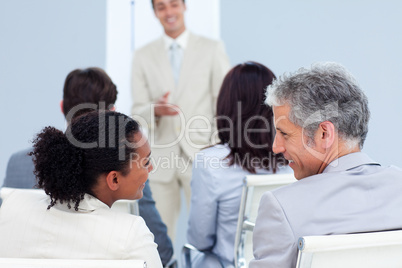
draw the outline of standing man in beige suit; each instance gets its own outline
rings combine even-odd
[[[192,160],[195,152],[204,147],[209,145],[213,134],[216,130],[214,120],[216,101],[223,79],[230,67],[229,61],[222,43],[193,34],[186,29],[184,18],[186,7],[184,0],[151,0],[154,12],[164,29],[164,35],[160,38],[135,52],[132,70],[132,90],[133,102],[132,115],[148,128],[148,133],[152,148],[155,173],[150,175],[150,183],[154,198],[162,219],[166,223],[170,237],[175,240],[176,224],[180,211],[180,189],[184,190],[187,203],[189,205],[191,193],[190,186]]]

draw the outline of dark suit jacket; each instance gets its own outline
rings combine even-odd
[[[148,227],[155,237],[155,243],[158,244],[158,251],[162,261],[163,265],[167,264],[173,255],[173,247],[170,239],[167,234],[167,229],[160,216],[155,206],[155,201],[153,200],[148,181],[147,180],[143,192],[143,198],[139,200],[139,209],[140,215],[145,221]],[[9,160],[6,172],[6,176],[4,180],[3,187],[18,188],[33,188],[36,184],[36,179],[34,173],[34,165],[31,157],[27,154],[34,149],[29,148],[24,150],[14,153]]]

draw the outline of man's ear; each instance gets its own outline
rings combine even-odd
[[[320,143],[320,147],[323,149],[327,149],[331,147],[334,143],[336,139],[336,134],[335,127],[332,122],[328,121],[325,121],[319,124],[319,132],[320,136],[318,138],[318,142]]]
[[[64,114],[64,111],[63,106],[64,102],[62,99],[60,102],[60,108],[62,113]]]
[[[106,176],[106,182],[110,190],[114,191],[118,190],[120,185],[119,183],[119,179],[118,177],[119,173],[115,171],[110,171]]]

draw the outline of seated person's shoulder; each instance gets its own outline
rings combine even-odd
[[[196,154],[196,158],[199,160],[202,159],[206,160],[209,158],[213,157],[219,159],[223,159],[227,157],[230,152],[230,151],[227,145],[224,145],[218,144],[204,149],[202,150]]]
[[[26,188],[33,188],[36,183],[35,179],[34,170],[34,165],[32,159],[32,157],[27,154],[33,150],[30,146],[30,148],[25,149],[12,154],[8,162],[6,173],[6,178],[5,176],[3,187]]]
[[[46,208],[50,201],[49,197],[45,193],[42,189],[21,189],[4,187],[1,189],[1,193],[3,200],[1,207],[3,214],[7,210],[16,210],[20,212],[24,209],[31,210],[27,208],[38,205]]]
[[[29,154],[33,149],[34,148],[30,147],[19,151],[12,154],[9,160],[9,164],[11,162],[22,160],[27,160],[25,159],[31,160],[32,158]]]

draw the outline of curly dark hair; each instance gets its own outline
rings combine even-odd
[[[272,145],[274,136],[273,119],[273,113],[271,108],[264,104],[265,92],[266,87],[271,84],[276,77],[272,71],[260,63],[250,61],[238,65],[232,68],[225,77],[221,87],[217,102],[217,120],[218,136],[220,140],[220,144],[229,144],[230,152],[227,158],[229,159],[229,165],[237,164],[251,173],[255,173],[257,168],[272,169],[275,173],[279,163],[287,163],[283,156],[273,154],[272,149]],[[247,121],[247,129],[258,130],[256,131],[244,131],[244,126]],[[267,159],[270,163],[264,163]]]
[[[111,171],[121,171],[125,176],[129,171],[130,154],[136,153],[136,147],[133,140],[134,135],[140,131],[138,123],[126,115],[111,111],[89,112],[73,120],[67,129],[65,133],[52,127],[46,127],[39,133],[34,141],[34,150],[30,154],[34,160],[35,168],[34,172],[38,181],[37,186],[44,189],[51,199],[48,209],[55,205],[58,200],[61,204],[66,201],[69,209],[73,203],[76,212],[81,201],[86,193],[94,195],[92,191],[100,175],[109,173]]]

